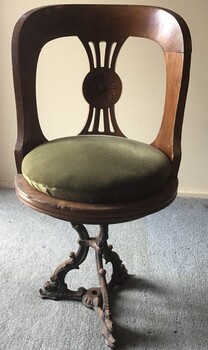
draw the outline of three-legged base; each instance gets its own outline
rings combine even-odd
[[[113,246],[108,246],[107,242],[108,236],[108,225],[100,225],[100,234],[96,237],[89,237],[87,230],[83,225],[79,224],[76,225],[72,224],[73,227],[77,232],[79,236],[79,248],[76,254],[73,251],[70,255],[70,258],[57,267],[53,275],[51,276],[50,281],[46,282],[42,290],[40,288],[40,295],[43,299],[62,300],[72,300],[81,301],[86,306],[95,310],[102,324],[102,332],[107,344],[110,348],[114,348],[116,340],[113,335],[113,324],[111,316],[110,299],[110,292],[114,287],[122,282],[128,275],[127,271],[117,253],[112,250]],[[79,269],[79,265],[86,259],[88,253],[89,247],[92,247],[95,251],[96,262],[100,288],[91,288],[87,290],[81,286],[76,292],[68,289],[65,279],[67,273],[73,269]],[[103,258],[108,263],[109,261],[112,265],[112,275],[110,280],[107,284],[106,277],[106,271],[103,267]]]

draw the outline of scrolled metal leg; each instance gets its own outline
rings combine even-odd
[[[43,299],[62,300],[76,300],[81,301],[83,296],[86,292],[86,288],[80,287],[77,291],[73,291],[67,288],[65,281],[66,274],[70,271],[74,269],[79,269],[79,265],[86,259],[88,252],[90,246],[84,245],[80,245],[77,253],[71,252],[68,259],[61,264],[57,267],[50,279],[50,281],[47,281],[42,289],[39,290],[40,295]],[[89,237],[88,233],[86,229],[83,225],[72,225],[78,233],[80,240],[88,241]]]
[[[107,242],[108,236],[108,226],[100,225],[100,234],[96,237],[90,241],[90,246],[95,250],[96,262],[100,288],[91,288],[83,297],[83,303],[88,307],[94,308],[99,317],[102,324],[102,333],[105,339],[107,344],[109,348],[114,348],[116,341],[113,334],[113,323],[111,318],[112,314],[110,306],[110,292],[116,285],[121,283],[128,275],[127,271],[125,267],[119,257],[118,254],[112,251],[113,246],[108,246]],[[103,267],[103,258],[106,263],[110,262],[113,268],[113,272],[109,283],[107,283],[106,278],[106,271]]]
[[[100,253],[96,253],[96,257],[97,265],[99,280],[101,294],[102,302],[102,306],[99,306],[99,304],[94,306],[94,308],[98,315],[101,321],[102,325],[102,333],[105,339],[107,344],[110,348],[114,348],[115,346],[116,341],[113,335],[113,323],[111,317],[112,314],[110,306],[110,298],[108,285],[106,279],[106,271],[103,267],[102,257]]]
[[[50,281],[46,282],[43,289],[40,289],[40,295],[43,299],[64,300],[74,300],[81,301],[86,306],[95,310],[102,324],[102,333],[109,348],[114,348],[116,341],[113,335],[113,323],[111,318],[110,297],[110,292],[116,285],[121,283],[128,275],[127,271],[117,253],[112,250],[112,246],[107,244],[108,236],[108,225],[101,225],[99,235],[96,237],[89,237],[87,230],[83,225],[79,224],[78,225],[72,224],[73,227],[77,232],[79,236],[78,242],[79,244],[79,248],[76,254],[73,251],[68,259],[58,266],[53,275],[51,276]],[[68,289],[65,279],[67,273],[73,269],[79,269],[79,265],[86,259],[89,250],[89,246],[95,250],[97,270],[99,282],[99,287],[87,289],[82,287],[75,291]],[[107,263],[111,262],[113,271],[109,282],[106,281],[106,271],[103,267],[103,259]]]

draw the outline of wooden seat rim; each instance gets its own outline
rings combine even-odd
[[[146,198],[142,198],[139,200],[125,203],[107,204],[93,204],[73,202],[64,200],[50,196],[39,191],[32,187],[24,178],[22,174],[17,174],[15,181],[16,194],[21,201],[34,209],[38,211],[57,218],[75,223],[94,224],[109,224],[125,222],[137,219],[158,211],[169,205],[175,198],[177,194],[178,180],[175,178],[170,178],[162,190]]]

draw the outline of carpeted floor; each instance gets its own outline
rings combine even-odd
[[[208,350],[208,281],[207,277],[208,267],[207,251],[208,247],[208,200],[178,198],[171,206],[161,212],[141,220],[110,227],[109,239],[127,267],[131,277],[115,290],[113,298],[113,315],[118,342],[117,349],[130,350],[134,349],[149,350]],[[87,309],[79,302],[42,300],[38,295],[38,291],[59,263],[66,259],[71,251],[77,251],[76,234],[69,224],[40,214],[26,207],[17,200],[13,190],[0,189],[0,279],[1,283],[0,312],[0,350],[107,350],[106,345],[100,333],[100,323],[94,311]],[[87,259],[81,266],[79,271],[72,271],[66,280],[72,288],[98,286],[94,262],[94,256],[92,251]],[[95,233],[96,227],[89,227],[90,232]]]

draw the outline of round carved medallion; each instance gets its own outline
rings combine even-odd
[[[83,93],[86,100],[89,104],[96,108],[106,108],[110,107],[116,103],[119,99],[121,94],[122,86],[121,80],[115,71],[104,67],[102,68],[96,68],[90,71],[85,78],[83,84]]]

